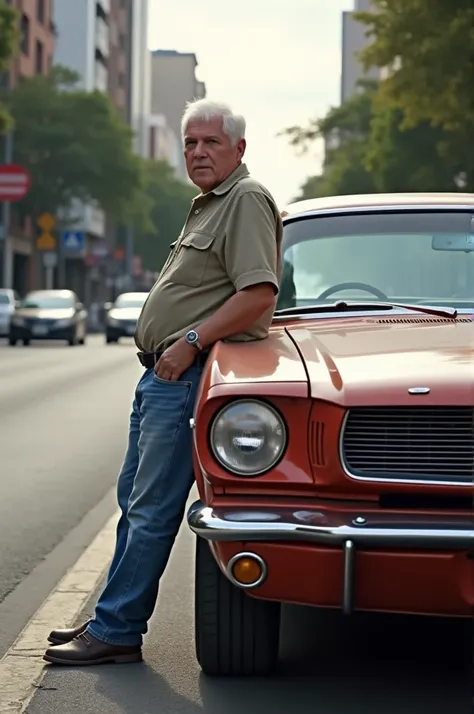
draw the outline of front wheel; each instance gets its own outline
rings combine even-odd
[[[259,676],[271,674],[275,668],[278,660],[280,629],[280,603],[252,598],[242,590],[234,586],[222,573],[213,556],[208,544],[204,539],[197,537],[196,550],[195,583],[195,638],[197,659],[204,673],[213,676]]]

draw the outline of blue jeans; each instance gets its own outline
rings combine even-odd
[[[128,450],[118,479],[118,502],[122,513],[117,528],[116,547],[106,583],[96,606],[94,619],[87,628],[93,636],[107,643],[121,645],[140,645],[157,601],[159,582],[166,566],[183,517],[188,496],[194,480],[192,457],[192,433],[188,422],[192,416],[202,369],[193,365],[175,382],[163,380],[156,377],[152,369],[147,369],[137,385],[130,421]]]

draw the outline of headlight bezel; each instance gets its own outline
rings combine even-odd
[[[245,397],[239,396],[225,402],[217,411],[213,416],[208,428],[208,447],[213,458],[218,465],[229,475],[243,479],[253,479],[264,475],[275,469],[285,456],[289,445],[289,431],[288,426],[283,414],[275,405],[265,398]],[[214,441],[214,435],[217,423],[222,414],[232,407],[243,403],[248,404],[257,404],[258,406],[267,408],[279,421],[283,430],[283,445],[276,459],[273,460],[271,464],[264,469],[257,470],[250,473],[233,470],[229,465],[222,461],[213,445]]]

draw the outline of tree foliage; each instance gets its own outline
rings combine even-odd
[[[8,96],[7,105],[15,121],[14,159],[29,170],[32,180],[30,193],[22,202],[22,210],[31,214],[47,210],[53,211],[66,206],[74,198],[89,202],[96,202],[112,216],[118,219],[145,219],[149,207],[143,200],[146,174],[142,159],[134,154],[132,148],[132,132],[105,94],[97,91],[87,92],[77,88],[78,74],[59,66],[53,68],[48,76],[41,75],[23,80]]]
[[[412,128],[422,126],[427,123],[444,131],[441,150],[447,159],[454,159],[467,190],[474,190],[474,4],[469,0],[374,0],[374,12],[356,14],[356,19],[365,25],[368,37],[373,41],[359,55],[366,69],[374,66],[388,70],[388,76],[381,86],[381,98],[387,105],[403,111],[403,128]]]
[[[373,12],[355,12],[355,18],[365,26],[369,44],[359,55],[365,69],[376,67],[383,68],[385,78],[379,85],[365,81],[360,91],[322,118],[310,122],[307,127],[292,127],[285,132],[292,145],[305,152],[315,139],[324,139],[328,148],[322,174],[307,181],[302,190],[304,197],[313,190],[318,195],[365,192],[372,189],[376,191],[474,191],[474,4],[469,0],[373,0]]]
[[[459,189],[456,180],[462,168],[454,156],[446,153],[446,132],[425,122],[406,129],[403,111],[386,103],[381,96],[378,82],[362,82],[361,90],[338,107],[330,109],[326,116],[309,122],[308,127],[291,127],[285,131],[294,146],[306,151],[316,139],[325,139],[326,151],[322,174],[308,179],[304,185],[297,199],[321,196],[382,192],[454,191]]]
[[[0,0],[0,72],[4,72],[8,69],[10,61],[17,49],[20,36],[18,28],[18,13],[12,8],[7,5],[4,0]],[[0,134],[11,128],[12,124],[12,119],[6,108],[0,104]]]
[[[156,271],[161,269],[170,251],[170,244],[178,238],[190,207],[191,200],[198,192],[196,188],[181,181],[174,175],[174,170],[164,161],[149,161],[147,165],[147,185],[146,194],[152,207],[150,217],[154,228],[150,230],[143,230],[138,233],[135,244],[135,250],[142,258],[144,264],[148,269]]]
[[[474,4],[469,0],[374,0],[374,12],[356,13],[355,18],[366,26],[368,35],[374,41],[360,54],[366,68],[373,66],[388,68],[390,74],[383,86],[383,93],[404,110],[404,121],[407,126],[413,126],[425,120],[450,131],[462,130],[466,125],[474,126]]]

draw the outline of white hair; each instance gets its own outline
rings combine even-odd
[[[243,116],[234,114],[231,109],[227,104],[213,101],[204,98],[196,100],[187,103],[182,117],[181,128],[181,132],[183,141],[189,123],[194,120],[209,121],[215,118],[221,118],[223,131],[230,139],[233,146],[240,140],[245,138],[246,122]]]

